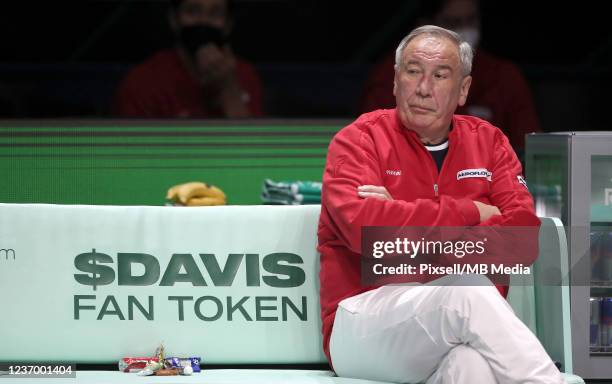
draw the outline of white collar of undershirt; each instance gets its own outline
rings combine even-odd
[[[449,144],[447,139],[446,141],[440,144],[436,145],[425,145],[426,149],[429,151],[438,151],[442,150],[447,149]]]

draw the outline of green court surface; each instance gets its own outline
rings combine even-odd
[[[164,205],[167,189],[173,185],[191,181],[201,181],[217,185],[227,194],[229,204],[260,204],[261,187],[264,179],[321,181],[328,145],[334,134],[349,122],[342,120],[189,121],[166,120],[160,121],[114,121],[92,120],[16,121],[0,121],[0,175],[2,182],[0,201],[7,203],[107,204],[120,205]]]

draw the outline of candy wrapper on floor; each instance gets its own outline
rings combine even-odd
[[[118,366],[119,364],[119,370],[126,373],[131,372],[138,372],[144,369],[147,364],[152,362],[157,363],[159,358],[155,357],[125,357],[120,360]]]
[[[201,362],[201,358],[199,357],[190,357],[191,362],[191,366],[192,368],[194,373],[197,373],[201,371],[200,366]]]
[[[175,368],[165,368],[159,370],[154,373],[155,376],[176,376],[180,374],[179,369]]]
[[[154,375],[160,370],[164,368],[164,364],[161,362],[157,361],[153,361],[148,363],[147,364],[144,368],[144,369],[137,373],[140,376],[147,376]]]
[[[165,359],[165,363],[166,367],[170,367],[177,368],[184,374],[184,368],[190,368],[193,373],[197,373],[201,371],[200,367],[201,357],[178,358],[180,357],[170,357]]]
[[[154,357],[125,357],[119,361],[119,369],[124,372],[135,372],[140,376],[149,376],[153,375],[160,376],[169,376],[181,374],[184,375],[191,375],[192,373],[201,371],[200,367],[201,357],[195,357],[184,358],[176,357],[166,357],[163,343],[155,351]]]

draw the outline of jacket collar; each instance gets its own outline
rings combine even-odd
[[[394,110],[395,120],[394,118],[395,128],[403,134],[408,140],[412,141],[416,141],[424,147],[424,146],[420,139],[415,131],[406,128],[402,123],[399,117],[399,113],[397,111],[397,107]],[[451,122],[451,129],[449,133],[448,138],[449,144],[455,141],[459,134],[458,124],[457,119],[457,115],[453,115]]]

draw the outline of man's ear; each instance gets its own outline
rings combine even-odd
[[[394,73],[393,90],[393,95],[396,96],[397,90],[397,86],[398,68],[399,68],[397,64],[394,64]]]
[[[460,95],[459,94],[458,106],[463,106],[466,102],[468,95],[470,86],[472,81],[472,77],[469,75],[463,78],[461,82]]]

